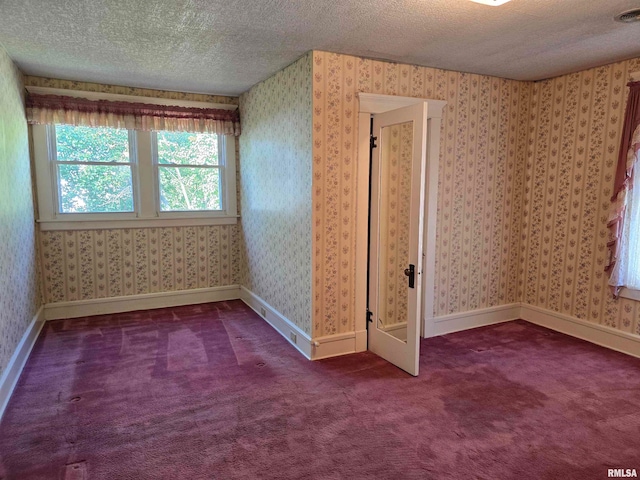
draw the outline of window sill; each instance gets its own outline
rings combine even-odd
[[[622,297],[633,300],[640,301],[640,290],[636,290],[627,288],[626,287],[621,289],[619,296]]]
[[[48,220],[37,220],[41,231],[74,230],[126,229],[133,228],[155,228],[178,227],[204,226],[223,225],[236,225],[239,217],[238,216],[194,217],[182,216],[171,218],[135,218],[100,220],[68,220],[64,219]]]

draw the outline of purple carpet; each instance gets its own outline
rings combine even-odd
[[[38,341],[0,426],[0,479],[12,479],[606,479],[608,468],[636,468],[640,473],[640,361],[521,321],[472,330],[421,341],[421,376],[413,378],[373,354],[363,353],[315,362],[307,361],[266,323],[240,301],[49,322]]]

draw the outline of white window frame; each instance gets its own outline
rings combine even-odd
[[[620,291],[619,296],[625,298],[640,301],[640,290],[636,290],[625,287],[623,287]]]
[[[182,226],[237,224],[236,175],[236,158],[235,137],[227,135],[218,135],[222,181],[222,210],[210,211],[200,211],[164,212],[160,211],[157,160],[157,144],[153,141],[154,133],[147,131],[129,131],[129,146],[132,158],[132,168],[134,203],[135,212],[111,213],[59,213],[57,173],[55,169],[56,149],[55,127],[51,125],[31,125],[38,203],[38,220],[41,230],[70,230]]]
[[[235,138],[228,136],[218,135],[218,165],[208,167],[220,170],[221,186],[220,184],[222,211],[226,211],[229,204],[234,211],[237,211],[236,201],[236,193],[235,188],[231,189],[226,183],[227,176],[231,174],[228,170],[227,143],[235,143]],[[157,207],[159,217],[166,218],[173,218],[182,217],[188,215],[194,218],[207,217],[214,213],[218,214],[221,211],[206,210],[208,211],[162,211],[160,205],[160,195],[159,170],[163,165],[159,163],[157,145],[157,132],[151,132],[151,155],[153,167],[153,171],[155,194],[154,196]],[[233,162],[233,184],[235,187],[235,161]],[[235,150],[234,148],[233,156],[235,160]]]

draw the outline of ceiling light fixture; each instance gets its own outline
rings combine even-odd
[[[631,10],[625,11],[614,17],[615,20],[624,23],[631,23],[635,22],[640,21],[640,8],[636,8]]]
[[[511,0],[470,0],[476,3],[493,6],[499,6],[506,3]]]

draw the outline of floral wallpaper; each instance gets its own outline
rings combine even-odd
[[[312,145],[311,122],[311,54],[307,54],[296,62],[253,88],[240,97],[242,132],[240,138],[240,179],[242,228],[241,247],[242,271],[242,284],[307,333],[311,335],[311,242]]]
[[[182,290],[239,284],[239,252],[238,227],[234,225],[211,226],[71,231],[45,231],[40,233],[41,253],[45,301],[49,303]]]
[[[240,100],[243,125],[239,163],[242,222],[238,227],[74,232],[46,232],[40,240],[46,302],[237,283],[242,283],[314,337],[354,331],[355,273],[355,206],[358,91],[447,100],[442,123],[438,202],[435,316],[521,301],[596,323],[639,334],[640,303],[610,296],[603,267],[606,256],[606,221],[624,109],[629,71],[640,71],[640,58],[534,83],[373,60],[315,50],[246,93]],[[154,91],[27,77],[26,84],[164,97],[235,103],[238,99]],[[2,151],[17,146],[9,139],[6,117],[13,107],[3,107]],[[206,258],[184,253],[195,246],[197,252],[204,248]],[[3,83],[2,102],[15,101],[3,92],[14,88]],[[23,311],[36,304],[35,297],[24,302]],[[28,241],[19,241],[18,249],[30,249]],[[15,71],[5,57],[2,69]],[[0,359],[8,358],[2,341]],[[27,226],[16,229],[29,237]]]
[[[36,248],[29,153],[28,134],[23,104],[22,89],[22,75],[0,45],[0,293],[0,367],[0,378],[19,342],[37,311],[40,303],[38,289],[36,259]]]
[[[437,228],[436,301],[434,312],[436,316],[519,301],[518,282],[520,267],[520,228],[523,187],[522,166],[527,153],[528,101],[532,84],[490,77],[380,61],[318,51],[313,51],[313,333],[315,337],[354,331],[355,275],[355,211],[358,109],[356,92],[365,92],[446,100],[442,129]]]
[[[608,231],[606,227],[628,90],[629,72],[640,71],[640,58],[592,69],[533,84],[530,102],[530,135],[526,161],[526,185],[522,218],[524,250],[521,281],[522,300],[526,303],[632,333],[640,334],[640,302],[624,299],[614,300],[607,286],[608,276],[603,270],[607,256]]]
[[[379,276],[380,281],[378,307],[372,310],[378,312],[378,319],[383,327],[407,322],[408,281],[404,271],[409,263],[409,246],[411,173],[413,150],[413,122],[385,127],[383,137],[378,140],[378,147],[382,149],[382,156],[380,168],[379,213]]]
[[[40,233],[40,255],[43,280],[44,300],[48,303],[190,289],[238,284],[240,280],[239,265],[239,227],[235,225],[220,226],[69,231],[49,231]],[[25,85],[130,95],[232,104],[238,104],[238,98],[146,89],[26,76]]]

